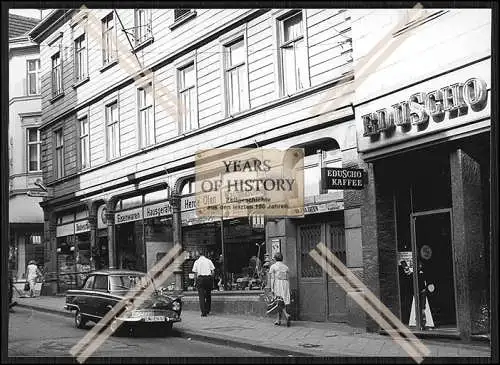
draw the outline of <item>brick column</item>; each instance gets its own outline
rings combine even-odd
[[[47,273],[44,286],[43,295],[55,295],[58,290],[57,263],[57,250],[56,227],[56,218],[55,214],[50,208],[45,207],[43,208],[44,214],[44,256],[45,266]]]
[[[94,251],[95,251],[97,236],[97,224],[96,209],[92,210],[89,210],[90,214],[89,215],[88,220],[90,228],[90,244],[91,260],[90,264],[91,266],[91,270],[95,270],[96,267],[95,262]]]
[[[362,235],[361,212],[365,196],[364,190],[344,190],[344,222],[346,246],[346,265],[353,274],[363,281],[364,277],[363,258],[363,244]],[[346,306],[348,323],[353,326],[360,327],[366,327],[366,315],[364,311],[352,298],[350,291],[346,295]],[[356,168],[365,170],[365,175],[367,172],[367,165],[359,159],[356,145],[342,151],[342,168]],[[366,189],[367,180],[365,176],[364,184]]]
[[[455,265],[455,283],[457,296],[456,300],[457,324],[461,337],[468,340],[477,325],[481,315],[481,305],[488,305],[487,291],[488,275],[485,260],[485,235],[483,231],[483,211],[482,200],[481,167],[478,161],[464,150],[459,149],[451,153],[450,157],[453,209],[453,254],[455,263],[461,263]]]
[[[172,207],[172,222],[173,240],[174,246],[178,244],[183,246],[182,239],[182,234],[181,211],[181,198],[180,194],[176,192],[172,192],[170,198],[170,203]],[[182,279],[182,266],[180,265],[175,268],[174,267],[175,287],[176,290],[182,290],[183,286]]]
[[[109,264],[109,268],[117,268],[116,263],[116,246],[114,220],[114,212],[116,203],[114,199],[110,199],[106,204],[106,218],[108,233],[108,246]]]

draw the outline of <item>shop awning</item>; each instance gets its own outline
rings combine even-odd
[[[17,195],[10,198],[9,203],[9,223],[43,223],[43,210],[38,203],[42,201],[42,198],[36,197],[30,197],[26,195]]]

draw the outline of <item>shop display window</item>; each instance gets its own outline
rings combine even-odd
[[[225,266],[223,255],[220,222],[196,225],[189,227],[183,227],[183,242],[187,255],[184,265],[184,290],[195,290],[194,279],[191,271],[198,254],[202,254],[211,259],[215,267],[215,271],[213,287],[220,290],[259,290],[264,288],[266,284],[265,273],[262,267],[266,252],[264,229],[254,229],[249,223],[248,217],[224,221],[224,236]]]

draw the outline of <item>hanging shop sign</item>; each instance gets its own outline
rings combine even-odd
[[[322,185],[323,189],[337,189],[346,190],[353,189],[358,190],[363,189],[364,185],[364,172],[362,169],[344,168],[337,168],[327,167],[321,169],[322,175]]]
[[[491,64],[489,60],[485,60],[401,90],[356,106],[358,143],[359,152],[364,152],[388,145],[446,130],[447,137],[456,133],[463,133],[458,127],[472,129],[476,126],[466,126],[474,122],[481,122],[490,117],[491,94],[489,90],[491,75]],[[479,124],[476,128],[482,128]]]

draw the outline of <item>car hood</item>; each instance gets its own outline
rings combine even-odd
[[[178,300],[181,304],[181,297],[174,297],[158,294],[154,294],[145,300],[141,305],[136,308],[139,309],[170,309],[172,306],[172,302]]]

